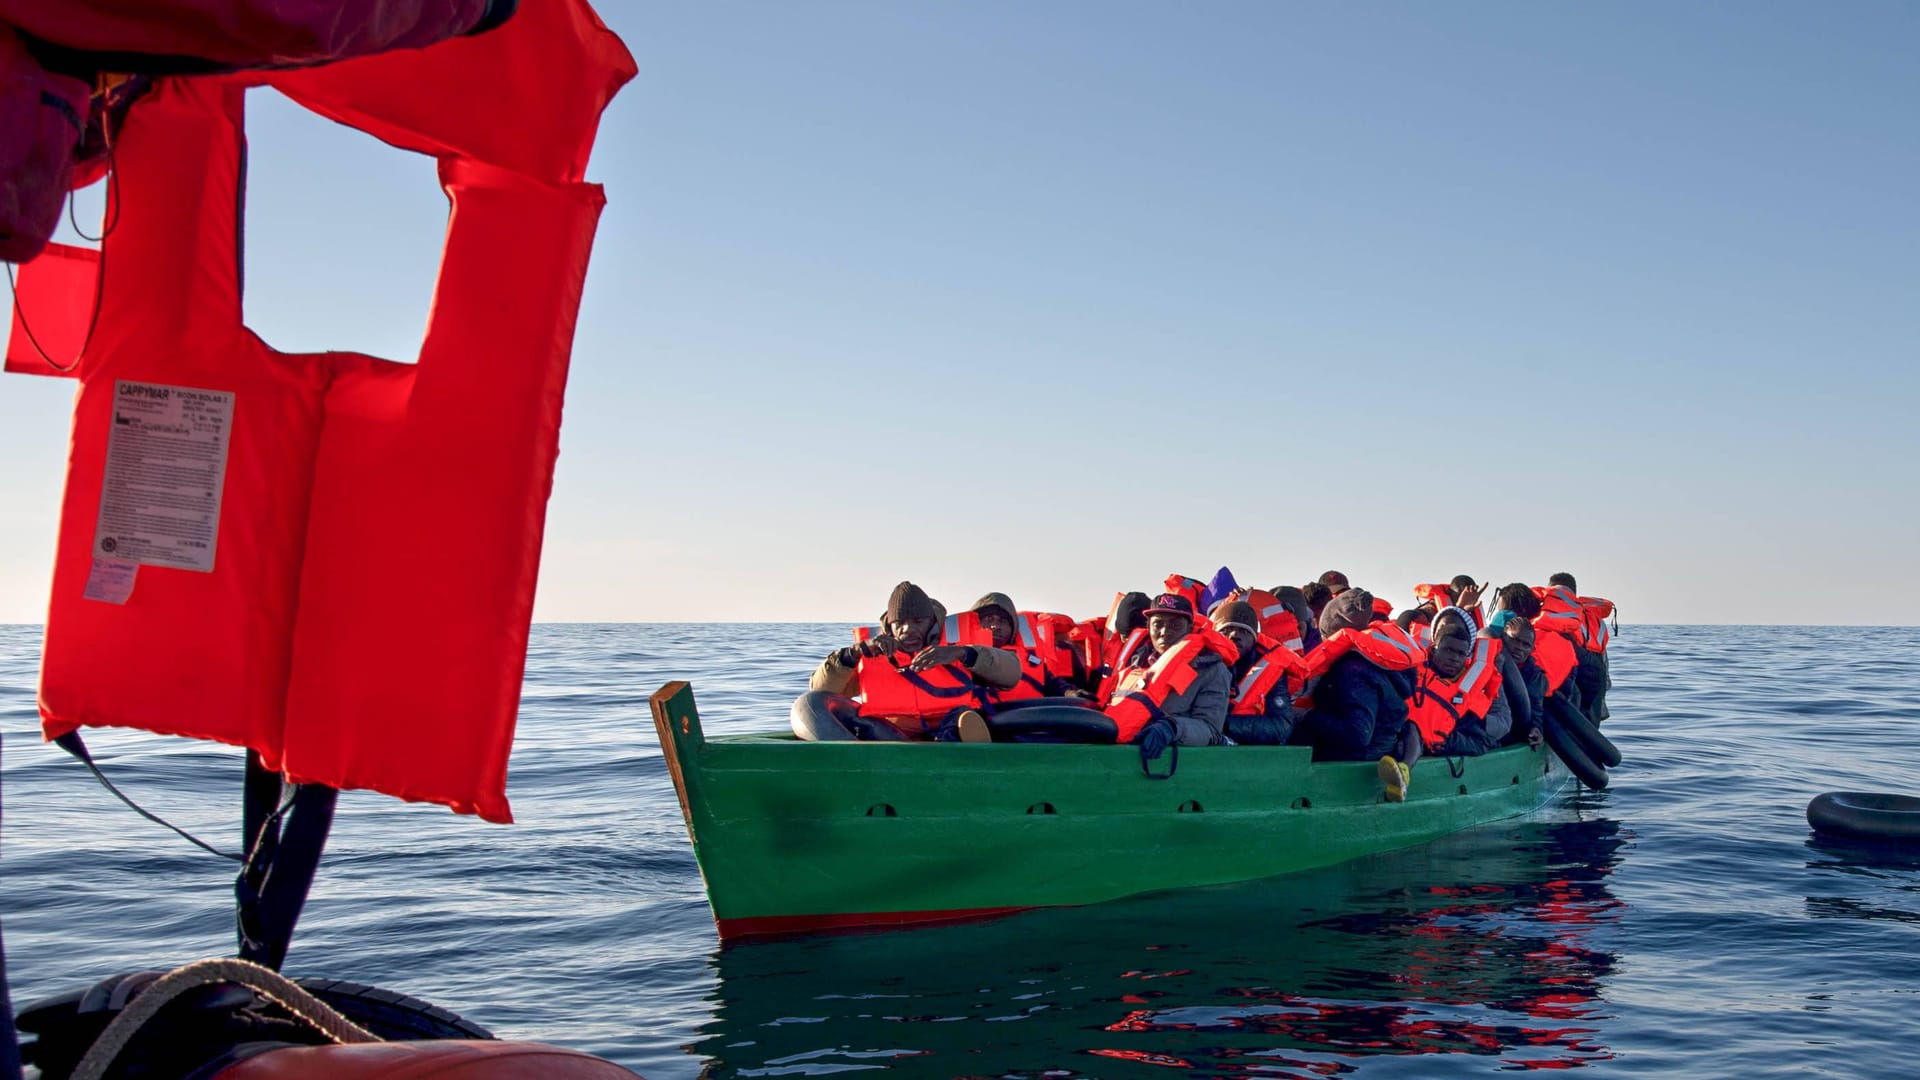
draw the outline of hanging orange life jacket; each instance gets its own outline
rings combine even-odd
[[[1273,640],[1297,654],[1304,651],[1302,632],[1297,619],[1274,594],[1265,590],[1255,589],[1246,594],[1245,601],[1254,607],[1259,619],[1259,633]]]
[[[910,737],[930,735],[949,714],[958,709],[989,706],[995,695],[976,684],[963,664],[948,664],[915,673],[905,670],[913,655],[900,651],[889,657],[863,657],[855,668],[862,700],[857,711],[863,717],[883,720]]]
[[[1234,689],[1230,710],[1231,715],[1263,715],[1267,701],[1282,679],[1303,679],[1306,671],[1305,661],[1293,650],[1262,633],[1256,643],[1253,663]]]
[[[1195,665],[1200,656],[1211,651],[1229,666],[1238,660],[1238,649],[1208,623],[1198,620],[1188,635],[1146,667],[1128,667],[1119,674],[1105,713],[1117,726],[1116,742],[1128,743],[1155,717],[1162,715],[1162,707],[1169,698],[1188,689],[1198,675]]]
[[[1444,680],[1425,663],[1419,669],[1415,693],[1407,701],[1411,720],[1420,731],[1426,747],[1432,749],[1446,740],[1461,719],[1469,715],[1484,719],[1502,685],[1497,660],[1503,641],[1487,637],[1476,637],[1466,666],[1456,680]]]
[[[1611,633],[1607,621],[1608,617],[1616,613],[1612,602],[1603,598],[1579,596],[1575,597],[1581,609],[1583,622],[1583,643],[1589,651],[1605,654],[1610,642]]]

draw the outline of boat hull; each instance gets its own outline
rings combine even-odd
[[[1387,803],[1373,763],[1312,763],[1308,749],[1292,747],[1183,748],[1171,779],[1146,778],[1136,749],[1129,746],[804,742],[785,735],[703,736],[689,685],[675,681],[653,695],[651,706],[722,938],[947,921],[1040,907],[1090,904],[1145,892],[1249,880],[1318,867],[1411,845],[1538,808],[1564,787],[1569,774],[1549,752],[1517,746],[1478,758],[1422,760],[1406,803]]]

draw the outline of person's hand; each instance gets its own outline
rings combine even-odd
[[[1135,738],[1134,742],[1140,746],[1143,760],[1150,761],[1158,758],[1176,739],[1176,732],[1171,721],[1164,718],[1156,718],[1148,723]]]
[[[1089,700],[1093,697],[1092,693],[1081,688],[1075,687],[1063,691],[1061,695],[1064,698],[1071,698]]]
[[[840,667],[854,668],[865,654],[859,646],[849,646],[836,650],[832,658]]]
[[[1529,730],[1527,739],[1530,749],[1539,750],[1543,740],[1542,729],[1536,726]]]
[[[917,672],[944,665],[964,662],[968,653],[968,647],[959,645],[941,645],[925,648],[907,665],[907,670]]]
[[[863,655],[870,657],[882,657],[890,655],[897,650],[897,644],[891,635],[884,633],[874,635],[858,646],[862,651]]]
[[[1472,609],[1480,603],[1483,587],[1479,585],[1470,585],[1462,590],[1456,601],[1456,605],[1464,609]]]

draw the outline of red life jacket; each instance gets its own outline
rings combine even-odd
[[[998,701],[1026,700],[1045,696],[1050,678],[1063,671],[1066,678],[1073,678],[1073,655],[1058,637],[1061,622],[1071,629],[1071,621],[1065,616],[1020,611],[1015,617],[1015,638],[1001,649],[1014,655],[1020,664],[1020,681],[1010,688],[993,692]],[[954,617],[957,636],[955,642],[976,647],[993,647],[991,631],[981,624],[976,612],[966,612]]]
[[[1115,687],[1124,669],[1126,660],[1134,655],[1139,648],[1148,642],[1148,629],[1142,626],[1121,637],[1111,637],[1102,676],[1096,692],[1096,701],[1110,701]]]
[[[1230,710],[1231,715],[1263,715],[1267,701],[1282,679],[1303,679],[1306,671],[1305,661],[1293,650],[1263,634],[1259,636],[1255,647],[1254,661],[1234,689]]]
[[[1207,583],[1191,577],[1175,573],[1169,575],[1162,584],[1166,592],[1183,596],[1193,605],[1197,617],[1204,617],[1206,613],[1201,609],[1201,598],[1207,587]]]
[[[883,720],[910,738],[930,735],[944,718],[957,709],[986,707],[996,695],[977,685],[964,665],[950,664],[915,673],[905,670],[913,655],[901,651],[889,657],[861,657],[856,669],[861,699],[858,712],[863,717]]]
[[[1457,680],[1444,680],[1426,664],[1420,665],[1415,693],[1407,701],[1410,718],[1420,731],[1426,747],[1430,750],[1446,740],[1460,720],[1469,715],[1484,719],[1503,683],[1496,660],[1503,642],[1489,637],[1476,637],[1467,663]]]
[[[1231,666],[1238,658],[1238,649],[1207,622],[1197,621],[1188,635],[1146,667],[1127,667],[1118,676],[1104,713],[1117,724],[1116,742],[1129,743],[1152,719],[1161,714],[1161,708],[1169,698],[1188,689],[1197,676],[1195,664],[1201,655],[1211,651]]]
[[[1377,619],[1384,619],[1391,620],[1394,614],[1392,602],[1383,597],[1374,597],[1372,604],[1372,612]]]
[[[1453,605],[1453,595],[1451,586],[1447,584],[1417,584],[1412,591],[1419,603],[1431,605],[1436,613],[1445,608]]]
[[[1556,630],[1542,630],[1541,623],[1546,620],[1544,616],[1533,621],[1536,631],[1533,659],[1547,679],[1547,694],[1551,695],[1557,691],[1577,667],[1577,647],[1574,635]]]
[[[1255,608],[1259,621],[1258,632],[1297,654],[1304,651],[1302,632],[1297,619],[1274,594],[1265,590],[1255,589],[1246,594],[1245,601]]]
[[[1376,622],[1363,630],[1344,628],[1327,637],[1305,657],[1306,678],[1311,681],[1322,676],[1342,657],[1351,651],[1357,651],[1380,668],[1396,671],[1408,670],[1426,659],[1426,650],[1410,638],[1408,634],[1392,622]]]
[[[1604,654],[1610,643],[1611,633],[1606,619],[1616,613],[1612,602],[1603,598],[1579,596],[1577,600],[1581,608],[1583,623],[1583,644],[1591,651]]]
[[[1423,623],[1415,621],[1407,630],[1409,636],[1421,649],[1431,649],[1431,623]]]
[[[1068,641],[1084,670],[1097,673],[1104,662],[1106,639],[1106,621],[1101,619],[1088,619],[1073,624],[1068,635]]]

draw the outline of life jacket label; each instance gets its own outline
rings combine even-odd
[[[234,394],[230,392],[116,380],[93,553],[97,559],[207,572],[214,568],[219,520],[234,412]]]
[[[139,564],[125,560],[94,558],[83,592],[85,599],[123,606],[130,597],[136,582]]]

